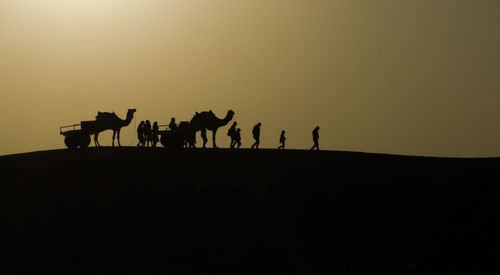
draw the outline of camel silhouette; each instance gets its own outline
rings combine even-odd
[[[129,125],[133,118],[136,109],[128,109],[127,115],[125,120],[121,119],[113,112],[112,113],[106,112],[98,112],[98,114],[95,121],[82,121],[81,124],[82,129],[86,129],[86,132],[90,134],[94,134],[94,142],[96,147],[100,146],[98,139],[99,133],[108,130],[113,130],[112,142],[112,146],[114,147],[115,141],[115,137],[117,138],[118,144],[121,148],[120,139],[120,134],[121,128]]]
[[[231,121],[234,116],[234,112],[231,110],[228,111],[225,118],[221,119],[216,117],[212,110],[201,112],[195,114],[189,123],[190,127],[194,134],[198,131],[204,131],[208,130],[212,131],[213,148],[218,148],[216,145],[216,135],[218,128],[227,125]]]

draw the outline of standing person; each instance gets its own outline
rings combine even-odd
[[[177,129],[177,125],[175,121],[175,117],[172,117],[170,123],[169,122],[169,127],[172,131],[173,130]]]
[[[237,123],[238,122],[233,122],[232,126],[228,129],[227,135],[230,136],[231,140],[230,144],[230,148],[234,148],[235,144],[236,127]]]
[[[206,144],[208,140],[207,136],[207,132],[205,128],[204,127],[201,131],[201,135],[203,142],[203,148],[206,148]]]
[[[141,121],[137,129],[137,135],[139,142],[137,145],[139,147],[144,147],[144,140],[145,142],[144,135],[143,127],[144,125],[144,121]]]
[[[254,126],[254,127],[252,131],[253,136],[255,140],[255,143],[251,146],[252,150],[254,148],[258,149],[258,147],[260,143],[260,133],[261,121]]]
[[[146,120],[146,121],[143,127],[143,131],[146,145],[146,147],[149,147],[150,141],[151,143],[151,139],[152,133],[151,124],[149,120]]]
[[[241,145],[241,130],[242,129],[238,128],[237,129],[234,135],[235,135],[235,144],[237,147],[235,148],[239,149]]]
[[[279,141],[282,144],[277,148],[280,149],[285,149],[285,140],[286,140],[285,136],[285,132],[286,131],[282,130]]]
[[[155,121],[152,128],[152,138],[151,143],[152,141],[152,147],[156,147],[157,144],[159,140],[158,138],[159,130],[158,122]]]
[[[318,125],[312,132],[314,144],[312,148],[310,149],[313,150],[314,150],[315,147],[317,150],[321,150],[319,148],[319,131],[320,127]]]

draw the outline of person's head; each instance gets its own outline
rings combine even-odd
[[[315,130],[319,130],[321,128],[318,126],[316,126]]]
[[[173,117],[172,116],[171,121],[175,121],[175,117]]]
[[[285,132],[285,130],[282,130],[282,134],[286,133]]]
[[[239,128],[237,128],[237,132],[240,132],[242,130]]]
[[[262,125],[261,121],[260,123],[259,121],[257,125],[260,127]]]
[[[147,119],[145,123],[149,125],[150,125],[150,121],[148,120]]]
[[[141,121],[139,125],[143,125],[144,123],[144,121]]]
[[[156,120],[153,125],[158,125],[158,122]]]

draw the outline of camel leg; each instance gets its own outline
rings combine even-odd
[[[113,130],[113,134],[112,139],[113,137],[112,143],[112,147],[114,147],[115,138],[116,134],[116,132],[117,131]]]
[[[94,139],[95,147],[99,147],[100,146],[98,140],[99,133],[95,133],[97,134],[94,134]]]
[[[216,145],[216,135],[217,129],[213,130],[212,131],[212,136],[213,144],[213,148],[218,148]]]
[[[117,132],[117,136],[118,146],[121,147],[120,140],[120,133],[121,129],[120,128]]]
[[[207,139],[206,134],[206,129],[202,129],[201,131],[201,135],[203,142],[203,148],[206,148]]]

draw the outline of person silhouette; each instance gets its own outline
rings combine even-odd
[[[145,139],[146,147],[149,147],[150,141],[151,143],[151,139],[152,133],[151,124],[149,120],[146,120],[146,121],[143,127],[144,139]]]
[[[159,140],[158,138],[159,130],[158,122],[155,121],[152,128],[152,138],[151,136],[152,147],[156,147],[157,144]]]
[[[286,140],[285,136],[285,132],[286,131],[282,130],[279,141],[282,144],[277,148],[280,149],[285,149],[285,140]]]
[[[201,135],[203,142],[203,148],[206,148],[206,144],[208,140],[207,136],[207,132],[206,129],[203,128],[201,131]]]
[[[233,145],[236,145],[238,149],[240,148],[241,144],[241,129],[239,128],[238,127],[234,135],[235,136],[234,140],[235,138],[235,144]]]
[[[314,144],[312,148],[309,150],[314,150],[316,148],[317,150],[321,150],[319,148],[319,131],[320,127],[318,125],[312,132]]]
[[[260,132],[261,122],[258,122],[254,127],[252,131],[253,136],[255,140],[254,144],[250,147],[253,149],[258,149],[258,147],[260,143]]]
[[[175,121],[175,117],[172,117],[170,123],[169,122],[169,127],[172,131],[173,130],[177,129],[177,125]]]
[[[144,147],[145,138],[144,137],[144,132],[143,127],[145,122],[143,121],[141,121],[137,129],[137,134],[139,142],[137,145],[139,147]]]
[[[230,136],[231,140],[230,144],[230,148],[234,148],[235,144],[235,140],[236,128],[237,122],[233,122],[232,126],[228,129],[227,135]]]

